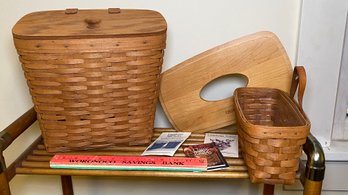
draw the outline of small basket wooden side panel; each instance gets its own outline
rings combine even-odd
[[[81,39],[35,40],[14,39],[15,43],[35,106],[45,142],[46,147],[49,152],[57,152],[73,150],[83,150],[115,145],[139,145],[149,143],[152,136],[156,100],[158,96],[158,82],[162,64],[163,52],[165,46],[166,34],[161,34],[138,37],[128,37]]]
[[[305,142],[310,128],[310,123],[306,116],[296,103],[284,92],[276,89],[264,88],[240,88],[235,91],[234,101],[237,120],[240,127],[238,131],[240,143],[243,153],[242,153],[247,165],[251,181],[255,183],[282,184],[293,184],[295,181],[296,171],[298,170],[299,160],[302,150],[302,146]]]

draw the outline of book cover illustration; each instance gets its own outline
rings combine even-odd
[[[235,157],[235,158],[239,157],[238,152],[238,135],[228,134],[208,133],[206,133],[205,136],[204,143],[209,143],[213,142],[219,149],[224,157]]]
[[[82,155],[78,155],[58,154],[53,157],[50,161],[50,168],[75,169],[80,169],[103,170],[143,170],[174,171],[201,172],[207,170],[207,160],[204,158],[198,158],[196,159],[184,157],[169,157],[147,156],[100,156]]]
[[[191,132],[166,132],[168,133],[163,133],[152,143],[146,149],[143,153],[142,155],[156,155],[173,156],[177,150],[186,139],[190,136]]]
[[[219,170],[225,168],[229,166],[225,159],[218,148],[214,143],[206,143],[208,144],[189,145],[183,146],[183,149],[185,156],[189,157],[200,158],[206,158],[207,160],[208,165],[207,170],[210,171],[215,170]]]

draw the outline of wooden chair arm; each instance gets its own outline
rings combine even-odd
[[[0,133],[0,152],[2,153],[16,138],[20,135],[30,126],[35,122],[37,118],[36,115],[34,108],[32,108],[29,110],[12,123],[2,131]]]
[[[301,174],[301,181],[304,187],[304,194],[307,195],[319,195],[321,191],[323,179],[324,179],[325,169],[325,155],[323,149],[321,145],[315,137],[311,134],[309,134],[309,135],[306,142],[303,147],[303,149],[307,156],[307,161],[305,169]]]
[[[10,194],[10,190],[9,185],[8,183],[15,174],[15,170],[14,172],[15,167],[11,165],[11,168],[7,168],[3,154],[3,151],[20,135],[30,126],[36,121],[36,113],[34,109],[35,108],[32,108],[29,110],[16,120],[3,130],[0,133],[0,194],[4,194],[5,195]],[[17,163],[12,163],[15,164]]]

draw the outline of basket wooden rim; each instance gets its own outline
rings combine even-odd
[[[288,96],[285,92],[278,89],[271,88],[257,87],[243,87],[235,90],[233,100],[234,100],[236,115],[243,130],[251,136],[251,137],[265,139],[275,139],[280,138],[295,139],[299,139],[307,136],[309,132],[311,125],[306,115],[297,103]],[[272,126],[256,125],[250,122],[246,118],[243,112],[238,98],[241,91],[245,90],[262,90],[275,91],[281,95],[294,110],[299,115],[301,119],[304,123],[303,125],[295,126],[288,126],[284,127],[280,126]]]

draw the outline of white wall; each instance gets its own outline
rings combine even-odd
[[[334,116],[339,74],[342,57],[347,15],[348,1],[344,0],[338,0],[334,1],[326,0],[305,0],[303,4],[303,13],[301,19],[301,28],[298,54],[298,62],[302,64],[306,67],[308,79],[308,86],[304,99],[305,103],[304,108],[312,122],[312,131],[320,140],[323,146],[330,146]],[[339,137],[343,138],[343,135],[335,135]],[[335,133],[339,134],[340,132]]]
[[[254,0],[223,0],[209,1],[193,0],[189,1],[181,0],[172,1],[158,0],[140,0],[126,1],[116,0],[112,1],[102,0],[95,1],[87,0],[61,0],[57,1],[37,0],[28,1],[24,0],[16,0],[6,1],[2,0],[0,4],[0,60],[1,64],[0,79],[0,130],[32,106],[31,101],[12,40],[11,28],[22,16],[33,11],[71,8],[75,7],[82,8],[106,8],[110,7],[131,8],[143,8],[156,10],[162,13],[168,24],[168,33],[167,46],[163,68],[165,70],[192,56],[215,46],[247,34],[263,30],[272,31],[278,35],[289,55],[292,62],[296,60],[296,51],[301,0],[266,0],[262,1]],[[125,178],[102,178],[76,177],[74,179],[76,194],[112,194],[116,193],[123,194],[201,194],[258,194],[258,185],[251,185],[247,180],[229,181],[214,180],[208,181],[174,180],[161,179],[151,180]],[[51,176],[47,177],[37,176],[16,176],[11,185],[14,195],[39,194],[61,194],[59,183],[59,177]],[[12,147],[6,151],[5,155],[10,161],[40,132],[36,126]],[[156,119],[156,126],[168,126],[163,113],[158,112]]]
[[[309,84],[306,92],[304,108],[312,122],[312,131],[325,147],[324,149],[326,160],[326,169],[325,178],[323,184],[323,190],[329,194],[347,194],[348,188],[347,171],[348,163],[348,145],[346,133],[342,126],[338,128],[339,125],[343,125],[344,123],[339,123],[336,117],[344,119],[347,100],[344,100],[342,94],[338,95],[337,92],[339,76],[346,73],[340,72],[340,66],[348,67],[343,61],[347,56],[343,53],[344,39],[347,43],[347,17],[348,1],[344,0],[305,0],[303,3],[299,39],[298,62],[305,65],[306,67]],[[347,89],[347,83],[340,83],[342,87],[340,90]],[[342,116],[334,115],[335,112],[342,115]],[[341,106],[337,106],[335,111],[335,104]]]

